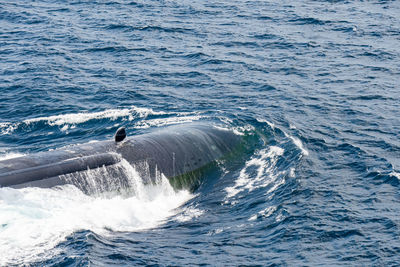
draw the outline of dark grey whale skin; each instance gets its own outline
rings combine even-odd
[[[218,128],[206,123],[200,124],[186,124],[167,127],[147,134],[128,137],[123,141],[118,143],[113,140],[94,142],[24,156],[0,161],[0,187],[22,188],[27,187],[42,187],[46,188],[71,183],[82,177],[77,174],[83,171],[102,167],[113,166],[124,160],[135,166],[145,163],[148,170],[146,179],[155,180],[157,170],[168,178],[180,176],[199,169],[231,152],[240,142],[240,137],[231,131]],[[65,175],[76,176],[76,179],[65,179]]]

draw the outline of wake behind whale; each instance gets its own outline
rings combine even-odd
[[[165,175],[176,189],[182,188],[193,189],[199,184],[196,175],[216,160],[234,151],[240,145],[240,138],[231,131],[218,128],[205,124],[188,124],[177,126],[171,126],[151,133],[125,138],[125,131],[121,130],[116,133],[115,140],[95,142],[14,158],[0,161],[0,186],[17,188],[32,187],[51,187],[66,184],[73,184],[83,191],[89,193],[100,189],[106,191],[129,187],[130,180],[125,167],[127,162],[136,169],[147,182],[155,182],[160,175]],[[85,175],[86,170],[96,170],[98,174],[93,181],[93,175]]]

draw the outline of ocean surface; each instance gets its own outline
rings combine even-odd
[[[322,266],[399,266],[400,256],[400,1],[197,1],[121,1],[70,0],[27,1],[20,0],[0,2],[0,160],[92,141],[111,139],[118,128],[125,125],[129,136],[151,132],[166,126],[199,121],[230,129],[248,140],[246,148],[237,158],[221,161],[202,178],[201,186],[193,192],[174,190],[165,178],[152,186],[141,183],[141,178],[130,165],[125,168],[138,183],[132,194],[122,195],[115,193],[87,195],[71,185],[50,189],[30,188],[22,189],[0,188],[0,266],[126,266],[141,265],[164,266]],[[102,175],[89,171],[88,175]]]

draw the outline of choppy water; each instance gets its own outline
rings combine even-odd
[[[86,195],[71,186],[54,189],[0,189],[0,265],[100,266],[145,264],[150,265],[359,265],[388,266],[400,263],[400,141],[400,1],[67,1],[3,1],[0,6],[0,157],[4,158],[57,148],[67,145],[111,138],[117,128],[124,125],[130,135],[145,133],[166,125],[195,121],[205,121],[234,130],[253,140],[241,156],[228,162],[218,162],[219,167],[207,174],[200,188],[192,193],[185,191],[175,192],[163,178],[154,186],[143,185],[134,168],[123,165],[137,186],[125,194]]]

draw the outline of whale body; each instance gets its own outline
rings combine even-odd
[[[103,179],[101,186],[119,185],[126,183],[128,174],[121,170],[121,164],[127,162],[149,182],[153,181],[161,174],[180,187],[185,186],[191,188],[192,184],[177,183],[177,177],[181,177],[201,169],[222,157],[232,152],[240,143],[240,137],[231,131],[219,128],[206,124],[187,124],[167,127],[147,134],[138,135],[126,138],[124,129],[115,135],[115,140],[100,141],[66,147],[60,149],[23,156],[0,161],[0,187],[22,188],[27,187],[42,187],[47,188],[67,184],[72,184],[87,192],[94,179]],[[101,170],[89,176],[84,174],[92,170]]]

